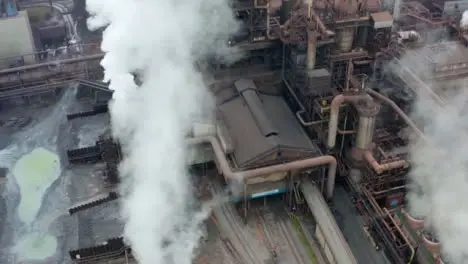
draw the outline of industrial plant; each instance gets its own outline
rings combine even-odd
[[[466,236],[468,231],[457,225],[452,231],[440,224],[442,212],[422,198],[432,194],[443,204],[450,200],[434,195],[447,184],[436,180],[429,186],[424,179],[435,173],[447,181],[457,173],[448,173],[465,161],[462,150],[451,155],[452,148],[464,148],[464,126],[441,121],[444,111],[463,120],[467,100],[464,88],[468,74],[468,9],[468,1],[422,0],[233,0],[228,3],[240,29],[222,41],[236,59],[233,63],[208,54],[195,62],[195,67],[213,98],[212,116],[195,120],[184,139],[194,207],[209,208],[193,258],[195,264],[319,263],[324,264],[417,264],[468,263],[468,251],[449,238]],[[138,253],[122,232],[125,224],[119,214],[120,202],[126,195],[125,159],[129,147],[115,138],[110,115],[114,91],[109,87],[101,61],[107,53],[102,50],[103,36],[86,28],[87,16],[83,1],[0,0],[0,198],[0,263],[138,263]],[[134,70],[135,88],[145,83],[145,75]],[[463,182],[457,183],[451,195],[463,197]],[[42,157],[25,166],[26,159],[40,150]],[[169,238],[160,242],[163,248],[173,243]],[[457,214],[467,214],[461,204]],[[453,164],[444,161],[458,155]]]

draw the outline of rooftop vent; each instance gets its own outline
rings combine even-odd
[[[263,104],[259,96],[257,88],[252,79],[241,79],[235,82],[235,86],[238,93],[241,94],[254,118],[257,125],[263,135],[268,138],[274,136],[278,136],[278,132],[274,127],[270,120],[267,116],[263,108]]]
[[[436,235],[433,230],[429,228],[425,228],[422,232],[421,234],[421,238],[425,247],[432,253],[432,255],[436,257],[440,255],[441,245]]]
[[[404,214],[405,216],[405,218],[409,225],[412,229],[418,230],[424,227],[424,219],[421,217],[416,216],[406,211]]]

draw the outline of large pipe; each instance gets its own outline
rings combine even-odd
[[[392,108],[402,119],[419,137],[426,141],[427,141],[427,139],[423,132],[421,131],[401,108],[399,108],[397,104],[393,101],[387,97],[371,89],[366,89],[366,92],[380,101],[386,104]]]
[[[356,139],[356,147],[360,149],[370,149],[372,146],[373,136],[375,128],[375,116],[360,116],[359,119],[357,132]]]
[[[0,74],[6,74],[35,69],[52,66],[55,66],[61,64],[66,64],[79,62],[83,61],[94,60],[102,59],[104,57],[104,53],[100,53],[98,54],[88,55],[74,58],[58,60],[51,61],[43,63],[34,64],[32,65],[28,65],[17,67],[0,70]]]
[[[281,164],[243,171],[233,172],[216,137],[210,136],[207,137],[191,138],[186,141],[190,145],[196,145],[206,143],[211,144],[214,153],[216,157],[216,161],[226,179],[231,180],[236,180],[240,179],[245,180],[256,177],[273,174],[274,173],[298,170],[315,167],[323,165],[329,165],[328,174],[326,198],[330,200],[333,196],[335,181],[337,162],[333,156],[327,155]]]
[[[333,148],[336,143],[336,138],[338,127],[339,107],[345,102],[352,102],[365,101],[369,105],[373,104],[373,98],[367,94],[351,95],[346,95],[340,94],[333,99],[331,103],[330,117],[328,135],[328,140],[327,144],[329,148]]]
[[[321,35],[329,38],[334,36],[334,32],[332,32],[328,30],[323,22],[313,8],[310,10],[312,20],[316,23]]]
[[[311,121],[307,122],[303,119],[302,114],[306,113],[305,112],[304,110],[298,110],[300,111],[296,112],[296,116],[299,121],[304,127],[308,127],[325,123],[326,121],[327,120],[323,120]],[[354,130],[342,130],[338,128],[337,130],[337,134],[344,135],[356,134],[358,132]]]
[[[366,150],[364,153],[364,157],[365,159],[371,166],[377,174],[380,174],[386,171],[388,171],[394,169],[404,168],[408,166],[408,163],[404,160],[399,160],[383,164],[379,164],[375,158],[370,150]]]

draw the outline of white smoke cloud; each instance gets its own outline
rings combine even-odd
[[[425,217],[425,226],[434,230],[442,244],[442,250],[451,263],[462,264],[468,261],[468,249],[465,244],[468,237],[468,203],[464,202],[468,199],[468,140],[467,136],[468,108],[468,93],[462,90],[466,85],[464,80],[456,82],[446,82],[442,85],[450,86],[451,92],[447,92],[443,95],[444,107],[421,93],[414,107],[414,115],[422,119],[422,126],[428,142],[413,142],[411,149],[411,158],[414,164],[410,177],[416,188],[412,188],[408,194],[409,208],[413,215]],[[439,90],[443,88],[441,84],[433,84],[434,89]],[[420,75],[428,74],[428,69],[421,69]],[[449,55],[453,51],[449,47],[444,55]]]
[[[465,10],[462,15],[462,17],[460,23],[460,27],[465,28],[467,28],[468,26],[468,10]]]
[[[102,48],[106,55],[101,63],[105,70],[105,81],[110,80],[110,89],[114,90],[114,97],[111,106],[112,129],[115,137],[122,142],[126,158],[121,165],[121,175],[125,177],[122,213],[126,223],[124,235],[128,240],[138,261],[143,264],[164,263],[189,264],[200,235],[198,226],[207,212],[196,212],[190,202],[192,198],[190,184],[186,168],[184,136],[197,116],[202,115],[211,103],[201,75],[195,69],[195,61],[207,54],[228,55],[224,40],[239,27],[232,17],[232,12],[225,1],[217,0],[87,0],[87,9],[92,16],[87,23],[90,29],[104,28]],[[137,71],[142,74],[143,84],[138,88],[131,73]]]
[[[408,195],[411,210],[415,215],[424,216],[426,226],[434,228],[443,246],[443,250],[454,263],[466,263],[468,255],[468,249],[465,244],[468,237],[468,203],[464,202],[468,200],[468,147],[466,130],[468,119],[466,108],[468,101],[468,94],[461,93],[451,100],[444,110],[432,112],[431,121],[425,124],[425,133],[431,144],[418,144],[412,147],[412,159],[415,165],[410,177],[416,185],[420,187],[422,193],[413,192]],[[430,102],[425,100],[422,106],[418,106],[416,110],[426,108]],[[437,107],[434,102],[433,107]]]

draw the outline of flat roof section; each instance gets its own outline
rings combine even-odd
[[[294,159],[305,157],[316,156],[321,154],[318,148],[307,136],[295,117],[282,97],[262,94],[258,91],[253,81],[249,79],[242,79],[235,82],[236,90],[238,95],[218,106],[218,110],[226,125],[228,131],[234,143],[234,150],[233,155],[239,167],[254,167],[256,163],[262,163],[269,159],[279,160],[285,151],[296,158],[289,158]]]

